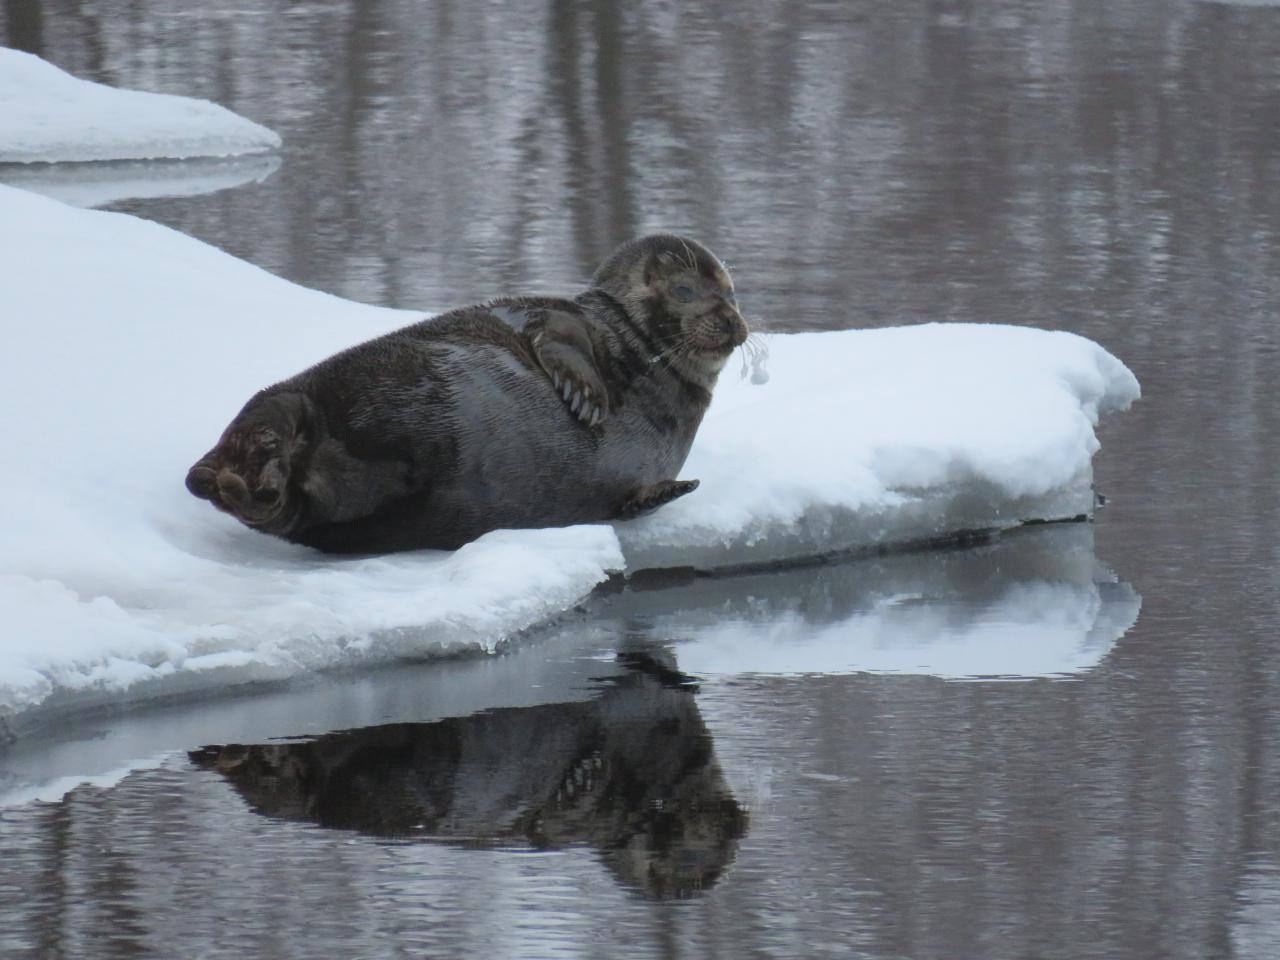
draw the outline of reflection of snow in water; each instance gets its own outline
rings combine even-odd
[[[34,192],[79,207],[99,207],[129,199],[194,196],[263,181],[279,168],[280,157],[270,154],[253,154],[232,158],[144,161],[104,161],[76,163],[0,165],[0,183]]]
[[[791,613],[765,621],[725,620],[678,647],[682,668],[696,675],[879,672],[925,674],[951,678],[1067,676],[1093,667],[1136,618],[1140,600],[1127,585],[1044,583],[1012,585],[996,599],[976,604],[963,598],[888,597],[878,609],[854,614],[843,621],[818,628]]]
[[[252,392],[358,340],[405,323],[414,315],[344,301],[295,286],[173,231],[128,216],[81,211],[20,191],[0,187],[0,277],[9,311],[32,321],[16,330],[0,362],[0,375],[24,409],[0,423],[0,444],[24,451],[23,463],[0,478],[6,535],[0,545],[0,595],[15,641],[0,648],[0,711],[15,711],[72,690],[82,697],[143,696],[295,674],[323,667],[482,649],[573,604],[624,560],[630,568],[755,562],[1091,511],[1089,480],[1096,417],[1133,400],[1138,384],[1120,362],[1089,340],[1024,328],[954,325],[774,337],[767,386],[725,376],[685,472],[704,481],[700,491],[635,524],[495,533],[451,555],[427,552],[368,559],[333,559],[255,534],[190,497],[181,485],[185,472]]]
[[[1019,531],[988,547],[942,553],[930,552],[725,579],[698,579],[680,587],[616,599],[609,605],[618,626],[642,622],[651,636],[674,642],[681,671],[701,676],[874,672],[929,675],[952,679],[1066,677],[1095,667],[1137,618],[1141,598],[1095,561],[1092,525],[1075,524]]]
[[[272,131],[208,101],[169,95],[117,89],[73,77],[29,53],[0,48],[0,162],[48,162],[200,157],[220,157],[268,151],[280,147],[280,138]]]
[[[1248,865],[1237,895],[1238,905],[1235,910],[1231,930],[1232,955],[1239,960],[1271,960],[1280,955],[1280,868],[1274,863],[1262,861]]]

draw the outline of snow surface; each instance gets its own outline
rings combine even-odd
[[[282,145],[278,134],[209,101],[179,96],[118,89],[73,77],[32,54],[0,47],[0,162],[48,162],[232,156],[273,150]]]
[[[918,540],[974,527],[1086,512],[1097,415],[1127,405],[1139,394],[1133,375],[1100,347],[1078,337],[1019,328],[953,325],[771,338],[770,382],[763,387],[725,375],[684,474],[703,479],[697,492],[638,523],[493,533],[453,554],[426,551],[371,559],[335,559],[256,534],[186,494],[181,479],[251,393],[353,343],[413,320],[416,314],[361,305],[298,287],[179,233],[127,215],[79,210],[18,190],[0,186],[0,288],[5,290],[6,349],[0,356],[7,412],[0,422],[0,448],[11,451],[0,485],[0,605],[6,612],[7,642],[0,646],[0,716],[63,697],[143,697],[348,664],[493,648],[502,638],[570,607],[615,569],[649,566],[754,562],[892,540]]]
[[[682,475],[701,479],[704,488],[641,520],[618,528],[629,567],[688,565],[703,567],[774,561],[829,550],[937,538],[956,531],[1009,528],[1031,519],[1064,519],[1093,513],[1091,458],[1099,446],[1093,429],[1100,414],[1127,407],[1139,394],[1137,381],[1122,363],[1092,342],[1072,334],[992,325],[926,325],[769,338],[769,382],[765,388],[725,371]]]

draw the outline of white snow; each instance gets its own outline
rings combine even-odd
[[[330,558],[256,534],[186,494],[181,479],[252,392],[348,345],[413,320],[416,314],[361,305],[300,288],[179,233],[126,215],[79,210],[22,191],[0,186],[0,289],[4,290],[6,348],[0,355],[5,415],[0,420],[0,448],[10,452],[0,482],[0,602],[7,636],[0,646],[0,716],[63,697],[139,697],[349,664],[493,647],[501,638],[571,606],[615,568],[661,566],[750,562],[1087,511],[1096,416],[1138,396],[1133,375],[1099,346],[1074,336],[995,326],[937,326],[772,338],[769,384],[737,383],[728,370],[683,475],[702,478],[700,490],[639,523],[491,534],[453,554],[427,552],[357,560]]]
[[[1127,407],[1139,394],[1138,382],[1123,364],[1093,342],[1071,334],[992,325],[929,324],[910,327],[770,337],[769,382],[764,387],[725,371],[682,476],[699,478],[705,487],[640,521],[618,528],[630,567],[672,565],[717,566],[768,561],[851,547],[929,539],[962,530],[1003,529],[1031,519],[1063,519],[1093,513],[1091,458],[1099,445],[1093,430],[1100,414]]]
[[[12,188],[0,187],[0,289],[4,289],[6,349],[0,355],[5,415],[0,421],[0,448],[10,451],[0,485],[0,608],[5,611],[5,642],[0,645],[0,715],[40,703],[56,691],[138,696],[295,673],[324,666],[492,647],[502,638],[569,606],[621,563],[615,535],[605,526],[493,534],[452,554],[430,552],[372,559],[338,560],[246,531],[188,495],[181,479],[251,393],[353,342],[401,325],[417,316],[353,303],[302,289],[167,228],[122,214],[82,211]]]
[[[280,137],[272,131],[209,101],[172,95],[118,89],[74,77],[31,54],[0,47],[0,162],[48,162],[232,156],[273,150],[281,145]]]

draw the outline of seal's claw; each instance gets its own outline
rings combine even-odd
[[[572,414],[586,425],[595,425],[609,413],[609,395],[600,370],[596,365],[590,340],[584,333],[576,319],[567,323],[562,319],[551,318],[541,321],[546,326],[531,335],[530,344],[537,361],[547,375],[556,393]]]
[[[623,504],[618,513],[618,519],[630,519],[658,508],[696,489],[701,481],[696,480],[675,480],[661,481],[640,487]]]
[[[583,423],[589,426],[595,426],[605,417],[608,411],[607,394],[602,385],[593,383],[586,379],[584,373],[565,368],[553,367],[548,372],[559,397],[573,415]]]

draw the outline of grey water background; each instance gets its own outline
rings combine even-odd
[[[263,696],[107,718],[50,751],[85,749],[123,727],[178,730],[190,746],[254,740],[254,732],[358,730],[297,747],[228,749],[0,813],[0,956],[458,956],[1271,957],[1280,955],[1280,546],[1277,316],[1280,300],[1280,6],[1190,2],[614,3],[217,2],[7,2],[0,14],[0,38],[92,80],[213,99],[282,133],[281,167],[262,182],[205,196],[119,203],[298,282],[371,303],[435,309],[507,293],[575,290],[616,242],[653,228],[692,232],[730,263],[747,316],[771,331],[879,326],[926,320],[996,321],[1076,331],[1104,343],[1139,375],[1145,399],[1103,425],[1096,481],[1112,501],[1091,530],[1097,557],[1142,596],[1142,616],[1094,668],[1070,681],[976,682],[868,674],[681,678],[679,656],[637,618],[615,642],[545,639],[492,662],[414,666],[303,691],[321,706]],[[909,571],[954,569],[953,607],[982,607],[985,585],[1016,574],[1018,557],[1001,545],[906,561]],[[812,575],[855,586],[875,573],[857,562]],[[427,808],[438,843],[415,842],[405,813]],[[1041,555],[1056,555],[1058,533],[1039,532]],[[614,800],[593,811],[580,798],[603,790]]]

